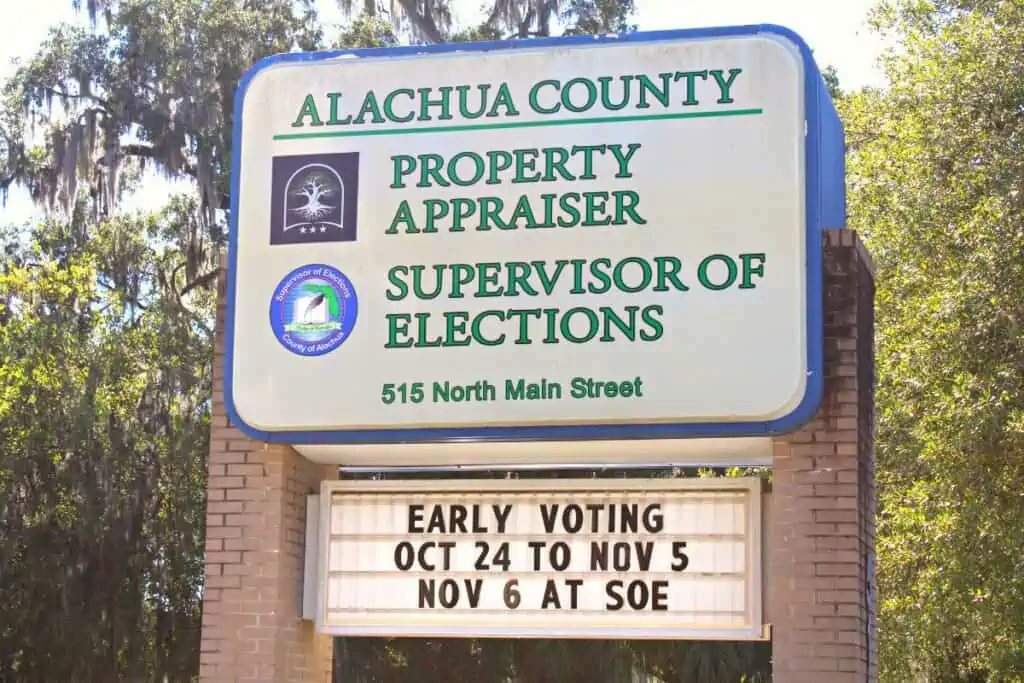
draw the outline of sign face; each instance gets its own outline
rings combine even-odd
[[[761,639],[763,632],[761,618],[761,491],[759,479],[742,479],[399,482],[324,482],[321,498],[320,578],[318,629],[333,635],[512,637]]]
[[[841,179],[841,135],[819,73],[801,39],[779,27],[743,27],[734,29],[280,56],[263,62],[246,76],[237,98],[226,366],[227,407],[234,422],[255,439],[309,444],[656,438],[763,434],[793,429],[813,414],[821,394],[821,229],[842,190],[826,193],[827,170]]]

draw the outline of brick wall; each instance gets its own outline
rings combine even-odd
[[[223,395],[224,340],[218,335],[214,358],[213,419],[208,470],[209,479],[206,524],[206,566],[202,626],[200,679],[203,683],[246,681],[273,683],[328,683],[331,673],[331,638],[315,635],[312,623],[300,620],[304,555],[305,495],[317,492],[322,479],[338,476],[335,469],[310,463],[290,448],[249,440],[228,424]],[[219,282],[217,328],[223,330],[226,272],[222,269]]]
[[[873,613],[869,608],[869,559],[874,550],[873,307],[873,273],[870,259],[853,231],[839,230],[826,232],[823,284],[825,295],[825,392],[817,417],[797,432],[775,441],[773,469],[773,526],[769,535],[769,558],[774,584],[767,591],[773,621],[773,672],[777,683],[832,683],[876,680]]]

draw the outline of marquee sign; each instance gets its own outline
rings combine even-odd
[[[763,637],[761,598],[761,486],[757,478],[742,479],[482,481],[324,482],[320,498],[320,536],[317,629],[330,635],[384,636],[759,639]]]
[[[232,421],[256,439],[304,444],[660,438],[768,434],[794,428],[814,413],[822,383],[821,229],[842,225],[842,134],[819,72],[802,40],[784,28],[756,27],[277,56],[258,64],[239,87],[235,119],[225,392]]]

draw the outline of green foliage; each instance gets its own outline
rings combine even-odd
[[[850,145],[849,174],[851,224],[865,235],[878,266],[878,459],[880,498],[879,549],[881,663],[884,681],[1024,681],[1024,577],[1021,558],[1024,545],[1024,236],[1024,118],[1024,2],[914,2],[883,3],[874,17],[878,27],[900,41],[900,48],[885,59],[892,88],[851,94],[842,105]]]
[[[361,13],[352,20],[340,34],[338,39],[331,47],[336,48],[364,48],[391,47],[399,44],[398,37],[392,24],[378,17],[364,13]]]
[[[419,43],[463,42],[509,38],[523,39],[555,35],[560,27],[563,35],[579,35],[637,30],[636,26],[628,23],[635,10],[635,0],[491,0],[482,6],[484,21],[477,26],[458,27],[453,24],[453,6],[466,0],[390,0],[386,3],[369,0],[362,2],[339,0],[339,7],[353,19],[353,26],[360,25],[369,17],[383,22],[385,16],[395,32]],[[366,41],[364,32],[348,30],[339,43],[349,46],[372,46],[378,43]]]
[[[822,76],[830,95],[835,102],[842,98],[842,94],[838,73],[834,66],[828,65],[822,69]]]
[[[94,0],[88,7],[105,15],[105,30],[92,31],[64,26],[54,28],[35,58],[19,69],[6,87],[0,130],[17,139],[29,126],[46,133],[36,156],[23,140],[8,145],[0,177],[25,183],[37,200],[68,215],[80,195],[90,196],[94,219],[111,214],[121,193],[121,171],[126,165],[142,168],[153,163],[165,174],[190,178],[196,185],[202,211],[198,215],[206,232],[216,231],[217,212],[227,208],[233,96],[239,78],[255,61],[275,53],[320,47],[322,36],[312,11],[290,0],[264,0],[245,4],[230,0]]]
[[[636,30],[636,25],[628,22],[635,9],[634,0],[568,0],[562,17],[568,25],[565,34],[570,35],[577,35],[598,34],[612,32],[630,32]]]
[[[128,218],[92,225],[81,223],[81,209],[71,223],[41,223],[28,238],[5,240],[9,247],[0,259],[0,483],[0,613],[0,672],[14,680],[91,681],[109,679],[141,681],[191,681],[196,670],[202,569],[203,493],[210,421],[208,411],[211,295],[198,289],[183,297],[171,285],[174,270],[185,269],[175,246],[156,249],[147,244],[160,230],[178,230],[173,212],[146,218]]]

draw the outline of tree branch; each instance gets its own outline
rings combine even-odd
[[[534,10],[531,6],[528,10],[523,20],[519,23],[517,37],[522,38],[527,38],[529,35],[529,29],[534,17]]]
[[[103,287],[108,290],[122,295],[128,302],[143,311],[147,311],[148,307],[116,286],[101,280],[96,281]]]
[[[538,23],[537,34],[547,38],[550,34],[550,23],[551,17],[556,8],[556,4],[555,0],[549,0],[546,2],[540,2],[540,9],[538,15]]]
[[[181,291],[179,296],[183,297],[189,292],[194,289],[205,285],[216,279],[219,273],[219,269],[215,269],[198,277],[184,287]]]
[[[34,84],[29,87],[38,89],[51,95],[63,99],[88,100],[92,101],[100,105],[108,114],[112,111],[108,102],[102,98],[92,94],[73,94],[48,86],[40,84]]]
[[[121,147],[122,153],[126,155],[149,158],[163,163],[164,160],[160,153],[160,150],[150,145],[136,144],[128,144]],[[182,168],[174,170],[180,170],[193,178],[197,177],[197,169],[186,160],[182,159]]]
[[[491,27],[497,27],[499,23],[500,17],[500,3],[495,2],[489,15],[484,24]]]

